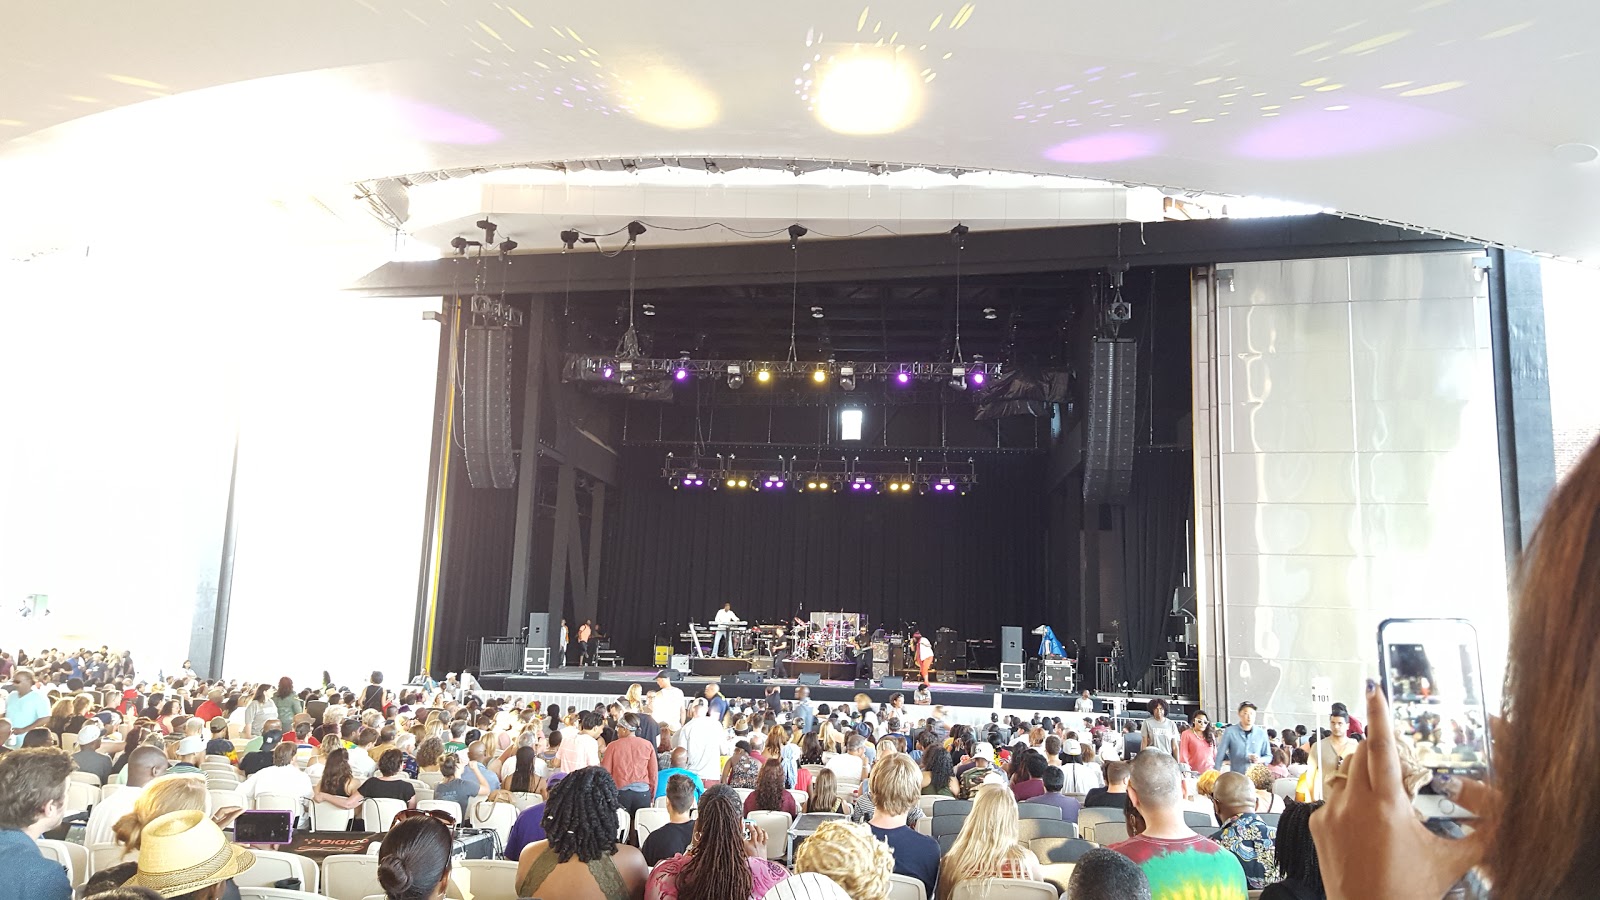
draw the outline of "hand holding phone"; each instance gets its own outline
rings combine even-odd
[[[1486,781],[1490,773],[1489,715],[1486,706],[1476,632],[1468,621],[1456,619],[1389,619],[1379,625],[1379,653],[1383,688],[1394,735],[1410,744],[1417,763],[1440,775]],[[1429,817],[1459,818],[1467,815],[1454,803],[1442,803],[1427,787],[1427,800],[1419,798],[1418,807]]]

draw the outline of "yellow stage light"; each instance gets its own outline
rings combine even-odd
[[[826,371],[820,368],[815,370],[812,377],[814,382],[818,384],[822,384],[826,382],[828,378]]]
[[[771,378],[771,374],[769,370],[765,369],[761,369],[757,373],[756,377],[758,382],[765,384],[769,382]]]

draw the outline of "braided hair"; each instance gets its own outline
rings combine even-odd
[[[614,853],[618,828],[617,810],[619,805],[615,784],[609,772],[596,765],[578,769],[562,778],[551,791],[542,822],[550,849],[556,853],[558,862],[566,862],[575,856],[584,864]]]
[[[1319,899],[1326,897],[1319,861],[1310,826],[1310,820],[1313,812],[1324,805],[1323,800],[1312,803],[1289,802],[1280,819],[1274,841],[1276,859],[1283,879],[1306,889]]]
[[[677,874],[676,880],[679,896],[706,900],[749,900],[754,882],[747,862],[747,853],[743,837],[743,810],[738,794],[731,788],[719,785],[704,792],[701,797],[693,844],[688,859]]]

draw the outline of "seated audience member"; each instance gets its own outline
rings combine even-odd
[[[1142,869],[1126,856],[1108,849],[1093,849],[1081,856],[1073,869],[1065,896],[1075,900],[1152,900],[1151,888]]]
[[[274,765],[274,751],[281,742],[283,735],[282,730],[270,728],[259,735],[259,748],[244,755],[239,762],[239,768],[247,777]]]
[[[959,795],[960,789],[959,781],[954,776],[950,755],[941,744],[933,743],[924,751],[921,761],[920,792],[924,795],[944,796],[953,798]]]
[[[467,761],[461,770],[461,777],[469,782],[475,782],[488,788],[483,793],[491,793],[501,788],[501,779],[486,766],[487,750],[485,745],[480,739],[469,742],[466,749]]]
[[[207,727],[210,737],[206,745],[205,751],[207,755],[226,756],[233,754],[235,747],[232,741],[228,739],[228,720],[220,714],[209,719]]]
[[[445,754],[443,741],[437,737],[430,736],[422,740],[418,745],[416,755],[417,770],[419,774],[423,772],[440,773],[440,760]]]
[[[893,872],[922,881],[928,897],[934,897],[939,875],[940,855],[938,842],[932,837],[918,833],[907,824],[907,814],[918,804],[920,773],[907,754],[897,754],[875,766],[870,779],[870,788],[875,804],[874,813],[868,824],[874,837],[887,844],[893,852]]]
[[[134,746],[126,754],[126,784],[118,790],[106,795],[92,808],[84,835],[85,847],[116,842],[113,829],[118,820],[131,811],[148,784],[166,774],[168,761],[159,749],[148,746]]]
[[[1024,776],[1010,786],[1016,801],[1029,800],[1044,793],[1046,789],[1042,780],[1048,766],[1044,757],[1039,751],[1030,748],[1023,752],[1018,774]]]
[[[719,786],[707,790],[701,797],[693,844],[690,850],[661,862],[649,873],[644,900],[660,900],[664,898],[734,897],[758,900],[789,874],[781,863],[765,859],[767,836],[761,827],[751,825],[747,836],[738,794],[731,788]]]
[[[1066,793],[1086,795],[1092,790],[1105,786],[1104,770],[1095,755],[1093,743],[1069,738],[1063,743],[1064,753],[1067,761],[1063,766]]]
[[[1149,748],[1134,758],[1128,789],[1128,801],[1144,821],[1143,831],[1109,848],[1128,856],[1145,871],[1154,900],[1173,900],[1198,894],[1214,898],[1244,900],[1247,892],[1245,874],[1238,859],[1215,842],[1195,834],[1184,820],[1181,767],[1174,757],[1164,751]]]
[[[693,841],[694,823],[691,817],[696,798],[696,787],[688,775],[679,773],[669,777],[666,788],[667,806],[669,822],[646,836],[642,851],[647,865],[653,867],[664,860],[685,852]]]
[[[363,799],[359,791],[359,782],[349,767],[348,752],[345,748],[339,747],[330,752],[317,787],[313,794],[313,802],[327,803],[349,810],[357,809],[361,804]]]
[[[832,813],[847,814],[851,812],[850,804],[838,796],[837,777],[832,769],[824,768],[817,773],[811,785],[804,812],[809,813]]]
[[[183,738],[176,743],[176,759],[169,770],[169,774],[203,774],[200,766],[205,754],[205,739],[197,736]]]
[[[1075,798],[1068,796],[1063,792],[1067,775],[1061,767],[1047,766],[1043,778],[1044,792],[1026,802],[1055,806],[1061,811],[1063,821],[1077,823],[1080,802]]]
[[[15,750],[0,755],[0,872],[6,873],[0,880],[0,898],[7,900],[72,900],[73,888],[62,866],[55,861],[42,856],[36,841],[59,825],[66,810],[67,781],[73,769],[73,760],[63,751],[51,748]]]
[[[308,802],[314,794],[314,788],[308,776],[295,765],[296,747],[293,743],[281,742],[273,748],[273,765],[259,771],[244,781],[237,790],[248,801],[253,801],[261,794],[277,794],[291,796]],[[375,796],[364,792],[363,796]],[[303,806],[297,813],[305,811]]]
[[[442,900],[445,896],[452,863],[454,838],[450,828],[437,818],[425,815],[414,815],[396,823],[385,835],[379,849],[378,882],[388,900]]]
[[[364,798],[385,798],[398,800],[405,803],[408,808],[416,808],[416,788],[405,778],[401,768],[401,752],[397,749],[389,749],[379,757],[377,774],[368,778],[359,786],[358,793]]]
[[[990,878],[1012,878],[1024,880],[1043,881],[1037,857],[1018,841],[1019,814],[1014,796],[1006,786],[985,784],[976,791],[973,805],[950,852],[942,858],[938,875],[936,900],[950,900],[960,883]]]
[[[364,726],[357,729],[351,741],[353,746],[349,748],[349,761],[352,772],[358,780],[364,780],[371,777],[377,771],[377,764],[371,750],[377,742],[378,730]]]
[[[456,821],[465,823],[466,819],[466,809],[474,798],[488,795],[487,785],[458,777],[458,758],[453,754],[447,754],[440,759],[439,771],[444,780],[434,787],[434,800],[447,800],[456,802],[462,811]]]
[[[1104,808],[1127,809],[1127,790],[1131,767],[1129,763],[1120,761],[1109,762],[1106,771],[1107,787],[1090,790],[1087,794],[1083,804],[1083,808]]]
[[[741,740],[734,746],[733,751],[721,773],[721,782],[729,787],[753,790],[762,764],[751,755],[751,748],[748,742]]]
[[[218,826],[201,811],[184,810],[163,815],[146,826],[136,873],[126,886],[153,889],[164,897],[185,900],[219,900],[226,896],[238,896],[231,880],[252,867],[256,860],[252,852],[231,842]]]
[[[1255,787],[1245,776],[1231,771],[1219,776],[1212,795],[1212,801],[1221,830],[1212,838],[1236,856],[1244,869],[1250,890],[1259,890],[1278,878],[1274,854],[1273,831],[1256,812],[1257,797]]]
[[[972,800],[978,787],[985,783],[1005,783],[1004,773],[995,764],[995,753],[994,746],[985,740],[974,745],[971,765],[958,775],[960,788],[959,798]]]
[[[893,852],[883,843],[875,839],[866,827],[837,820],[822,822],[815,832],[800,845],[795,854],[795,874],[778,883],[766,896],[769,900],[887,900],[889,893],[889,872],[893,862]]]
[[[99,751],[102,744],[102,727],[97,720],[84,725],[78,733],[79,751],[73,755],[73,760],[78,770],[95,775],[103,786],[111,775],[112,759]]]
[[[687,750],[681,746],[671,751],[669,768],[659,769],[656,782],[655,797],[664,796],[671,775],[682,774],[689,778],[694,786],[696,799],[705,789],[704,784],[696,773],[687,768]]]
[[[744,801],[743,808],[745,813],[759,810],[784,812],[795,818],[799,813],[793,796],[786,790],[782,763],[776,758],[770,758],[761,764],[754,788]]]
[[[823,766],[834,771],[837,777],[844,780],[859,781],[863,779],[866,766],[866,738],[861,734],[853,732],[844,739],[844,752],[836,755],[826,762]]]
[[[510,776],[505,780],[504,785],[515,797],[519,795],[536,795],[542,801],[548,798],[548,787],[544,778],[536,774],[535,760],[538,756],[532,747],[523,747],[518,749],[514,758],[516,764]]]
[[[523,849],[528,845],[538,841],[545,840],[547,836],[543,827],[543,820],[547,809],[548,793],[538,795],[539,801],[520,810],[507,836],[504,854],[506,859],[514,862],[518,860]]]
[[[544,823],[547,839],[528,844],[520,853],[516,877],[517,897],[602,898],[606,900],[638,900],[643,893],[648,870],[640,850],[616,842],[618,828],[616,787],[610,775],[603,769],[592,765],[570,772],[552,790]]]
[[[1291,803],[1281,816],[1274,838],[1274,855],[1281,880],[1268,884],[1261,894],[1261,900],[1326,900],[1328,895],[1324,886],[1319,859],[1310,824],[1312,814],[1325,805],[1321,800],[1313,803]]]

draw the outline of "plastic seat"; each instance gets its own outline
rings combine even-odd
[[[766,832],[767,836],[766,858],[770,860],[785,860],[788,844],[788,833],[794,821],[788,813],[780,811],[756,810],[747,814],[747,818]]]
[[[1209,811],[1185,810],[1183,813],[1185,824],[1192,828],[1199,828],[1214,827],[1218,825],[1213,814]]]
[[[90,772],[78,771],[74,771],[69,774],[69,780],[98,787],[101,783],[99,777]]]
[[[925,886],[920,879],[892,873],[889,877],[889,887],[888,900],[928,900]]]
[[[341,807],[331,803],[323,801],[312,803],[311,814],[313,830],[320,831],[340,831],[347,830],[351,822],[355,817],[355,811]]]
[[[1078,823],[1080,835],[1087,840],[1095,841],[1095,827],[1102,822],[1124,822],[1127,814],[1122,810],[1118,809],[1098,807],[1082,808],[1078,816]]]
[[[1128,828],[1125,822],[1104,822],[1096,827],[1095,835],[1096,843],[1106,846],[1127,840],[1129,836]]]
[[[516,861],[489,859],[467,859],[454,862],[449,878],[461,888],[461,896],[475,900],[510,900],[517,897],[515,881],[518,865]]]
[[[400,800],[379,797],[364,799],[360,808],[364,827],[369,832],[386,833],[392,826],[395,816],[407,808],[407,804]]]
[[[1079,830],[1077,824],[1062,821],[1058,819],[1034,818],[1019,820],[1018,825],[1019,840],[1026,842],[1038,838],[1078,838]]]
[[[965,815],[970,813],[972,808],[972,801],[968,800],[945,798],[936,798],[930,814],[934,816],[947,815]]]
[[[465,824],[473,828],[492,828],[497,832],[502,846],[508,841],[510,829],[514,824],[519,812],[514,804],[490,801],[484,798],[479,798],[468,805]],[[625,817],[627,813],[618,810]]]
[[[238,887],[272,887],[275,883],[290,878],[300,879],[303,891],[314,893],[318,890],[318,870],[314,861],[290,852],[252,849],[256,863],[233,879]]]
[[[1001,878],[988,878],[963,881],[957,885],[952,893],[952,900],[1058,900],[1060,893],[1050,883],[1025,880]]]
[[[88,810],[101,800],[101,787],[77,781],[69,781],[67,785],[66,798],[66,808],[68,812]]]
[[[293,815],[297,817],[305,812],[306,802],[300,798],[292,795],[265,792],[254,795],[251,808],[257,810],[279,810],[288,811]]]
[[[633,827],[631,816],[627,810],[619,807],[616,811],[618,823],[617,838],[620,843],[628,843]]]
[[[42,839],[37,841],[41,855],[53,859],[62,865],[67,870],[71,885],[81,885],[88,878],[90,857],[87,849],[81,845],[59,840],[46,840]]]
[[[651,807],[636,810],[634,817],[634,827],[638,842],[642,846],[649,834],[659,829],[670,822],[670,815],[668,810]]]
[[[935,815],[930,826],[931,836],[938,838],[946,834],[955,834],[959,833],[966,819],[966,815]]]
[[[382,896],[384,892],[378,880],[379,861],[376,856],[356,854],[327,856],[322,865],[322,894],[334,900],[361,900],[373,894]]]
[[[436,771],[423,771],[419,773],[418,780],[432,788],[436,788],[444,780],[442,775]]]
[[[1076,838],[1040,837],[1026,842],[1026,846],[1036,855],[1042,864],[1076,863],[1089,850],[1095,849],[1096,845],[1088,841]]]
[[[1286,777],[1284,778],[1275,779],[1271,787],[1271,792],[1278,797],[1293,797],[1296,791],[1299,779]]]
[[[1259,813],[1258,816],[1266,825],[1274,830],[1278,827],[1282,813],[1280,812],[1275,812],[1271,813]]]
[[[326,895],[297,890],[259,886],[251,887],[240,886],[238,889],[241,900],[327,900]],[[379,898],[383,898],[383,894],[379,894]]]
[[[1069,882],[1076,863],[1041,863],[1040,868],[1041,876],[1065,898]]]
[[[531,792],[515,792],[511,794],[513,804],[519,812],[523,811],[531,807],[539,805],[545,801],[539,794]]]
[[[208,792],[209,812],[214,813],[219,810],[230,807],[249,808],[249,804],[238,791],[212,788]]]
[[[808,792],[790,788],[787,791],[795,801],[796,809],[804,809],[809,797]]]
[[[742,804],[745,799],[754,792],[753,789],[745,788],[731,788],[738,796],[738,798]]]
[[[1044,803],[1024,802],[1018,804],[1019,818],[1023,820],[1031,819],[1062,820],[1062,810],[1058,807]]]
[[[941,856],[950,853],[959,834],[958,832],[939,835],[936,839],[939,845]]]
[[[124,849],[120,844],[112,843],[88,845],[87,849],[89,856],[89,873],[97,872],[123,862]],[[136,859],[136,853],[129,859]]]
[[[418,801],[416,808],[420,810],[433,810],[442,811],[453,817],[458,824],[462,824],[464,820],[464,814],[458,802],[451,800],[444,800],[428,799]]]

